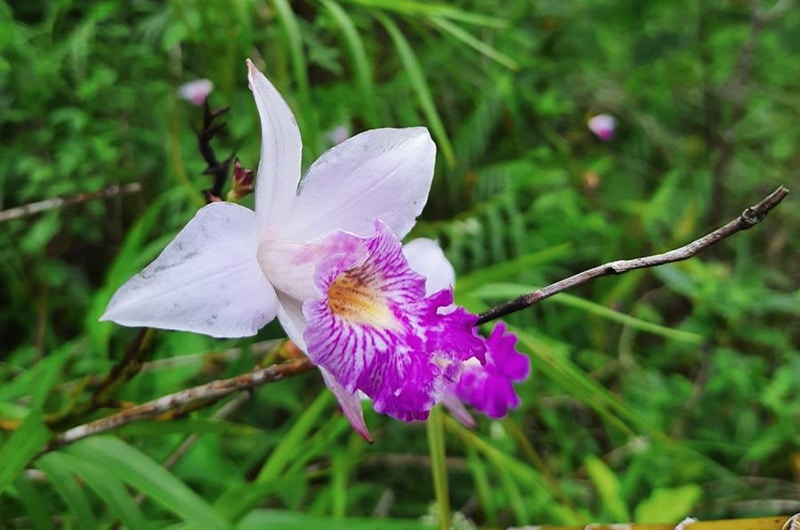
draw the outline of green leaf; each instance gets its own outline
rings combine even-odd
[[[378,19],[390,35],[413,89],[416,93],[434,136],[438,140],[438,145],[448,165],[455,166],[456,160],[452,145],[440,116],[437,110],[422,68],[410,45],[393,21],[386,17],[381,15]]]
[[[478,52],[504,66],[510,70],[515,71],[519,69],[519,64],[513,59],[477,38],[452,22],[443,18],[437,17],[431,17],[430,22],[436,27],[472,48]]]
[[[103,500],[114,515],[119,518],[124,525],[131,529],[147,529],[152,528],[139,507],[123,483],[114,476],[113,469],[108,469],[104,464],[65,453],[53,453],[47,457],[51,460],[56,460],[63,469],[80,478]]]
[[[261,530],[273,528],[284,530],[307,530],[314,529],[337,530],[432,530],[433,526],[414,521],[406,521],[394,519],[366,518],[357,518],[335,519],[312,516],[296,512],[273,510],[257,510],[248,514],[238,526],[238,530]]]
[[[658,488],[646,499],[641,502],[635,509],[635,521],[641,523],[653,523],[678,521],[685,517],[702,497],[702,489],[697,484],[687,484],[676,488]]]
[[[377,8],[395,12],[404,15],[413,17],[420,16],[427,17],[436,16],[484,27],[505,28],[509,25],[506,20],[477,13],[473,13],[445,3],[423,2],[412,0],[344,0],[349,3],[358,4],[370,8]]]
[[[308,66],[303,49],[302,34],[298,20],[288,0],[272,0],[274,4],[279,19],[286,35],[293,71],[293,75],[299,91],[300,105],[301,112],[299,116],[302,121],[303,138],[305,144],[315,150],[319,140],[315,107],[311,94],[310,84],[308,76]]]
[[[514,327],[513,332],[518,336],[521,345],[532,353],[531,359],[534,367],[553,380],[566,391],[592,408],[607,420],[629,435],[634,433],[628,423],[633,424],[639,429],[659,437],[664,436],[640,414],[636,409],[625,403],[587,375],[558,348],[558,344],[547,340],[533,332],[528,332]]]
[[[251,426],[219,420],[203,418],[188,418],[178,420],[164,421],[148,420],[138,421],[127,425],[115,431],[118,434],[145,436],[153,436],[169,434],[233,434],[239,436],[253,436],[262,434],[261,430]]]
[[[548,299],[548,302],[583,310],[589,313],[624,325],[637,330],[660,336],[672,340],[694,344],[698,344],[704,342],[704,337],[698,334],[671,328],[643,320],[620,312],[570,294],[562,292]],[[537,287],[508,283],[493,283],[484,285],[471,292],[472,296],[489,300],[506,300],[515,298],[523,294],[534,291]]]
[[[56,380],[60,375],[64,364],[71,358],[76,349],[78,341],[67,343],[54,350],[27,370],[0,385],[0,400],[8,401],[25,396],[32,396],[32,402],[28,405],[33,409],[41,409],[50,392]]]
[[[462,276],[457,279],[457,292],[474,292],[486,293],[480,288],[490,283],[494,284],[497,278],[508,278],[559,259],[564,259],[572,253],[572,246],[566,243],[547,248],[474,271]]]
[[[325,413],[332,397],[331,392],[323,391],[317,397],[305,410],[288,431],[280,440],[262,467],[255,481],[234,485],[219,497],[215,503],[215,507],[228,521],[238,521],[263,500],[264,496],[274,491],[280,491],[281,484],[286,485],[285,481],[292,485],[296,485],[298,480],[291,472],[285,472],[288,466],[304,455],[305,442],[309,437],[309,433]],[[253,494],[241,494],[248,489],[252,489]]]
[[[65,465],[58,453],[50,453],[40,458],[35,466],[45,473],[49,482],[64,501],[74,516],[80,527],[86,530],[94,530],[101,527],[93,512],[89,501],[74,475],[69,471],[69,466]]]
[[[585,463],[588,475],[594,484],[597,491],[601,499],[606,512],[612,520],[620,522],[626,522],[630,520],[630,516],[626,505],[622,495],[620,483],[613,471],[600,460],[595,457],[591,456],[587,458]]]
[[[37,411],[31,411],[19,425],[4,445],[0,449],[0,491],[0,495],[19,476],[37,454],[45,448],[52,435],[44,423],[42,414]]]
[[[332,0],[322,0],[323,4],[328,10],[340,28],[346,44],[349,50],[359,89],[365,106],[364,110],[367,120],[372,127],[379,127],[378,113],[375,105],[376,97],[376,90],[372,74],[372,67],[366,53],[364,44],[351,18],[340,5]]]
[[[431,458],[431,463],[436,501],[438,521],[440,530],[448,530],[450,526],[450,509],[447,466],[445,461],[446,457],[443,421],[443,413],[440,407],[434,407],[426,424],[428,439],[428,445]]]
[[[136,488],[194,527],[206,530],[224,530],[232,528],[213,508],[185,484],[156,462],[143,453],[129,445],[113,437],[102,436],[87,439],[67,448],[68,452],[102,467],[107,474]]]
[[[39,530],[51,530],[54,528],[50,519],[50,515],[43,507],[47,506],[41,494],[41,488],[35,488],[28,476],[20,475],[14,483],[20,499],[24,506],[33,525],[32,528]]]

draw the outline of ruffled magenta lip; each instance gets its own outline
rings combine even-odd
[[[452,309],[452,291],[447,289],[425,297],[425,278],[411,269],[403,255],[401,243],[386,225],[376,220],[374,236],[362,238],[342,232],[332,234],[332,238],[358,240],[364,252],[334,254],[317,267],[315,277],[319,297],[306,302],[302,309],[308,325],[304,335],[310,359],[326,370],[344,390],[350,393],[361,391],[374,401],[374,410],[405,421],[424,420],[433,406],[442,400],[445,388],[457,380],[465,360],[474,357],[483,358],[483,344],[473,333],[474,317],[462,310]],[[340,241],[330,247],[353,248]]]

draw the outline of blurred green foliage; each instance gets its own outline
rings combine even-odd
[[[800,11],[792,0],[527,1],[299,0],[115,1],[0,2],[0,209],[130,182],[142,183],[142,193],[86,202],[0,223],[0,526],[11,528],[157,528],[318,528],[419,528],[435,497],[424,427],[367,415],[376,443],[368,447],[353,433],[314,373],[261,387],[225,421],[214,419],[222,403],[174,421],[147,421],[34,458],[49,440],[48,426],[64,429],[112,411],[79,412],[95,384],[121,356],[136,332],[96,321],[112,291],[156,255],[203,201],[200,191],[210,185],[193,136],[201,111],[176,98],[178,85],[201,76],[213,80],[212,106],[231,105],[227,128],[214,144],[222,155],[236,151],[246,166],[256,166],[259,140],[256,112],[246,85],[244,59],[251,56],[289,100],[303,132],[307,164],[330,146],[329,132],[342,124],[354,132],[373,127],[427,125],[440,150],[433,192],[415,235],[439,238],[459,272],[458,300],[474,312],[597,263],[665,251],[715,228],[781,184],[796,189],[800,153]],[[676,522],[689,514],[702,518],[754,516],[799,511],[800,441],[800,355],[800,243],[792,235],[800,214],[792,195],[762,224],[687,262],[598,281],[507,318],[533,362],[534,374],[519,390],[525,403],[503,422],[482,421],[474,433],[444,418],[451,505],[481,525],[641,521]],[[115,394],[119,400],[139,403],[213,379],[243,373],[258,361],[247,347],[282,335],[273,324],[252,341],[222,342],[183,333],[160,333],[147,368]],[[590,134],[585,121],[601,111],[618,117],[616,136],[604,143]],[[200,436],[172,466],[161,465],[195,432]]]

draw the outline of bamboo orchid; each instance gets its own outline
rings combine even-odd
[[[446,288],[426,297],[425,279],[410,268],[403,255],[400,239],[408,233],[428,198],[435,161],[435,146],[426,128],[376,129],[351,137],[322,155],[301,179],[301,137],[291,110],[271,83],[248,60],[249,80],[260,117],[262,130],[261,156],[255,184],[255,211],[232,203],[216,202],[202,208],[153,263],[122,286],[112,298],[102,318],[126,325],[189,331],[220,337],[251,336],[277,316],[291,340],[317,365],[356,431],[369,440],[358,391],[373,399],[375,410],[405,421],[425,419],[430,409],[444,398],[445,389],[457,381],[466,360],[474,358],[483,363],[484,343],[472,333],[477,318],[461,309],[451,309],[453,290]]]

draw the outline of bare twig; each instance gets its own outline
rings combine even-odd
[[[138,183],[130,183],[128,184],[111,186],[96,192],[85,193],[63,198],[53,198],[16,207],[0,211],[0,222],[12,220],[36,214],[45,211],[69,206],[94,200],[103,199],[119,195],[123,195],[135,193],[141,191],[141,185]]]
[[[153,418],[172,410],[186,407],[199,402],[210,403],[233,393],[280,380],[313,369],[314,365],[306,358],[302,358],[284,363],[254,370],[246,374],[223,380],[218,380],[161,397],[147,403],[132,407],[112,415],[68,430],[54,437],[44,452],[48,452],[90,436],[116,429],[133,422]]]
[[[214,123],[216,119],[228,111],[230,107],[224,107],[212,110],[209,105],[207,98],[203,107],[203,126],[197,133],[198,146],[201,153],[208,166],[203,173],[213,177],[212,188],[204,190],[207,202],[221,201],[224,185],[228,176],[233,155],[223,161],[219,161],[211,144],[212,139],[225,127],[226,123]]]
[[[98,385],[91,400],[96,404],[102,402],[109,396],[122,384],[133,378],[140,370],[153,345],[153,340],[156,334],[156,330],[149,328],[141,328],[134,339],[128,347],[123,357],[112,369],[108,376]]]
[[[749,229],[764,219],[771,209],[778,205],[789,192],[785,187],[781,186],[757,204],[746,209],[740,216],[714,231],[682,247],[663,253],[634,259],[613,261],[587,270],[492,308],[479,315],[478,324],[482,324],[531,306],[558,293],[601,276],[622,274],[637,269],[657,266],[689,259],[714,244],[740,231]]]

